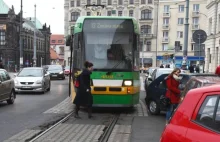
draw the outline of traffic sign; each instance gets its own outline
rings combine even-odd
[[[200,44],[205,42],[207,38],[207,35],[205,31],[203,30],[196,30],[193,34],[193,40],[195,43],[199,43]]]

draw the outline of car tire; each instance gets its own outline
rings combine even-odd
[[[48,91],[50,91],[51,85],[50,81],[49,84],[49,86],[47,90]]]
[[[7,101],[8,104],[14,104],[15,96],[15,92],[16,91],[12,90],[9,98]]]
[[[150,114],[155,115],[159,114],[160,113],[160,109],[158,103],[156,101],[152,100],[151,99],[148,103],[148,109],[150,113]]]

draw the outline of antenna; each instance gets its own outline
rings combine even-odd
[[[92,4],[94,5],[85,5],[86,9],[90,10],[92,16],[101,16],[101,12],[105,7],[105,5],[98,5]]]

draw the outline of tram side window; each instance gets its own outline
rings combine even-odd
[[[138,42],[139,40],[139,36],[138,35],[134,35],[134,40],[135,38],[133,46],[135,47],[133,47],[134,53],[133,59],[134,63],[134,70],[139,70],[139,42]]]
[[[81,53],[81,39],[80,41],[81,37],[80,39],[80,34],[75,34],[74,39],[74,45],[73,49],[74,47],[73,54],[73,64],[74,68],[78,69],[81,68],[81,64],[80,64],[82,59],[81,56],[82,58]]]

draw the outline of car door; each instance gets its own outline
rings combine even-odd
[[[196,107],[191,119],[191,121],[189,121],[188,128],[186,135],[186,139],[185,142],[197,141],[200,142],[215,142],[220,141],[220,92],[216,92],[214,93],[208,93],[203,95],[203,96],[198,103],[197,107]]]
[[[10,93],[10,80],[7,76],[4,70],[2,70],[1,72],[0,70],[0,75],[2,80],[1,85],[2,90],[3,88],[1,98],[4,99],[8,98],[8,94]]]
[[[49,77],[50,79],[49,75],[46,70],[43,70],[44,74],[44,77],[47,89],[49,86]]]
[[[0,71],[0,100],[3,100],[3,97],[5,93],[5,86],[4,86],[2,77],[1,72],[3,71]]]

